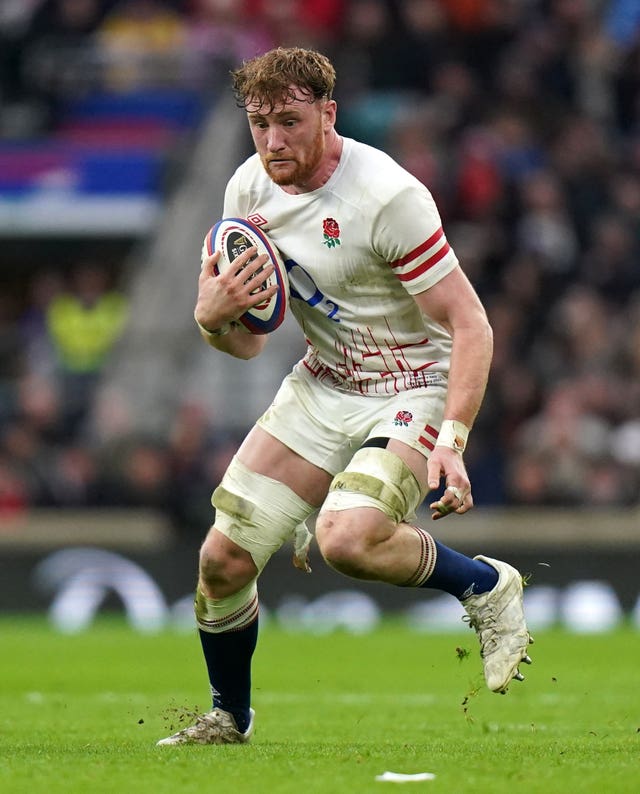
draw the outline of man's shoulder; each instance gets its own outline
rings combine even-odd
[[[353,168],[370,179],[386,180],[391,173],[395,183],[411,185],[424,186],[403,166],[389,154],[369,144],[349,138],[345,138],[345,145]]]
[[[402,167],[388,154],[382,150],[364,142],[351,138],[344,138],[344,149],[350,158],[359,163],[374,163],[384,167],[395,169],[402,169]]]
[[[369,184],[378,184],[394,192],[409,186],[416,187],[424,187],[419,181],[391,156],[382,150],[363,142],[352,139],[345,138],[345,151],[348,156],[347,168],[351,172],[349,176],[350,179],[358,175]]]

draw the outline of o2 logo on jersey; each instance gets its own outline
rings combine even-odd
[[[339,311],[339,305],[327,298],[317,286],[310,274],[300,265],[293,260],[289,259],[285,261],[285,265],[289,279],[290,296],[299,299],[305,302],[311,307],[313,307],[323,312],[327,318],[335,322],[340,322],[340,318],[337,316]]]

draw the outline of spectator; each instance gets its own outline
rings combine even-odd
[[[575,505],[638,504],[640,491],[640,271],[637,266],[640,249],[640,19],[636,2],[515,2],[511,0],[290,0],[280,3],[269,0],[112,0],[27,0],[0,6],[0,91],[3,107],[0,136],[40,131],[56,117],[58,100],[106,86],[99,82],[101,57],[107,55],[109,87],[119,89],[178,84],[214,92],[225,64],[293,40],[329,50],[342,75],[338,87],[339,131],[381,145],[431,188],[445,217],[449,238],[489,311],[496,342],[490,382],[468,457],[478,504]],[[63,270],[32,270],[22,279],[5,277],[0,302],[0,508],[19,511],[30,505],[120,503],[163,506],[183,528],[203,525],[191,506],[207,509],[200,493],[212,489],[236,445],[235,435],[199,406],[181,406],[164,439],[138,439],[127,399],[107,383],[94,407],[101,438],[87,437],[82,418],[94,386],[126,325],[127,299],[92,265],[67,284]]]
[[[53,127],[59,118],[62,104],[71,97],[83,96],[96,87],[98,80],[98,64],[92,35],[102,20],[103,7],[99,0],[45,0],[37,10],[21,44],[20,78],[23,83],[23,92],[40,105],[46,113],[46,122],[49,128]]]
[[[217,90],[216,78],[222,73],[221,64],[226,71],[234,64],[274,45],[275,43],[266,23],[259,15],[247,13],[243,3],[232,0],[192,0],[188,5],[189,13],[186,21],[184,63],[186,84],[199,87],[208,93],[212,88]]]
[[[47,326],[57,357],[58,370],[63,388],[63,400],[68,421],[73,427],[82,420],[92,398],[95,386],[110,352],[123,331],[127,317],[127,302],[124,295],[110,286],[108,273],[104,267],[88,263],[78,266],[73,272],[69,289],[55,296],[47,308]]]
[[[577,240],[568,214],[563,186],[549,169],[539,169],[524,176],[519,183],[519,196],[522,207],[521,216],[516,229],[516,248],[524,254],[534,254],[545,272],[556,281],[569,278],[575,268],[578,251]]]
[[[624,306],[635,290],[640,288],[640,270],[637,265],[640,252],[640,241],[634,233],[633,227],[623,216],[610,212],[595,219],[589,237],[588,245],[580,262],[580,269],[584,282],[595,289],[601,296],[620,306]]]
[[[52,300],[63,291],[64,281],[60,273],[51,269],[37,272],[31,279],[27,288],[27,300],[18,320],[18,326],[23,354],[23,366],[27,372],[49,378],[54,377],[57,369],[56,355],[51,337],[49,333],[47,316]]]
[[[28,507],[28,488],[22,477],[10,460],[3,455],[0,455],[0,532],[13,525],[24,516]]]
[[[186,19],[168,3],[161,0],[119,0],[101,24],[96,36],[101,57],[106,63],[106,83],[112,90],[125,91],[142,87],[172,85],[182,72],[181,66],[186,40]]]
[[[169,515],[173,515],[172,507],[174,498],[169,449],[165,439],[146,437],[133,433],[125,438],[116,440],[103,448],[100,456],[103,478],[103,488],[108,503],[126,507],[138,508],[142,507],[155,508]]]

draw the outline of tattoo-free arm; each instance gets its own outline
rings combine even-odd
[[[446,329],[450,334],[453,340],[444,419],[463,423],[470,430],[481,406],[486,389],[493,351],[493,336],[484,307],[472,286],[460,267],[456,268],[428,290],[415,296],[416,301],[423,312]],[[446,490],[440,501],[432,503],[433,518],[437,519],[450,512],[464,513],[473,506],[471,488],[461,452],[448,446],[436,445],[428,460],[428,485],[431,490],[436,489],[442,479],[462,494],[462,499],[457,498],[454,491]]]

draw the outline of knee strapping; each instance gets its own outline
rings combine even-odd
[[[238,630],[252,623],[258,615],[258,598],[256,578],[235,594],[219,599],[213,599],[206,597],[199,588],[195,599],[194,608],[197,625],[201,630],[211,633],[219,633]]]
[[[396,454],[385,449],[374,447],[363,447],[356,452],[345,470],[335,476],[331,484],[329,494],[323,505],[323,510],[339,510],[367,506],[376,507],[397,523],[413,514],[421,498],[420,486],[414,474],[405,462]]]
[[[295,530],[314,510],[313,506],[300,498],[288,487],[278,481],[250,470],[234,457],[220,485],[213,493],[212,503],[216,510],[215,527],[239,546],[250,553],[259,572],[263,569],[272,554],[294,535]]]

